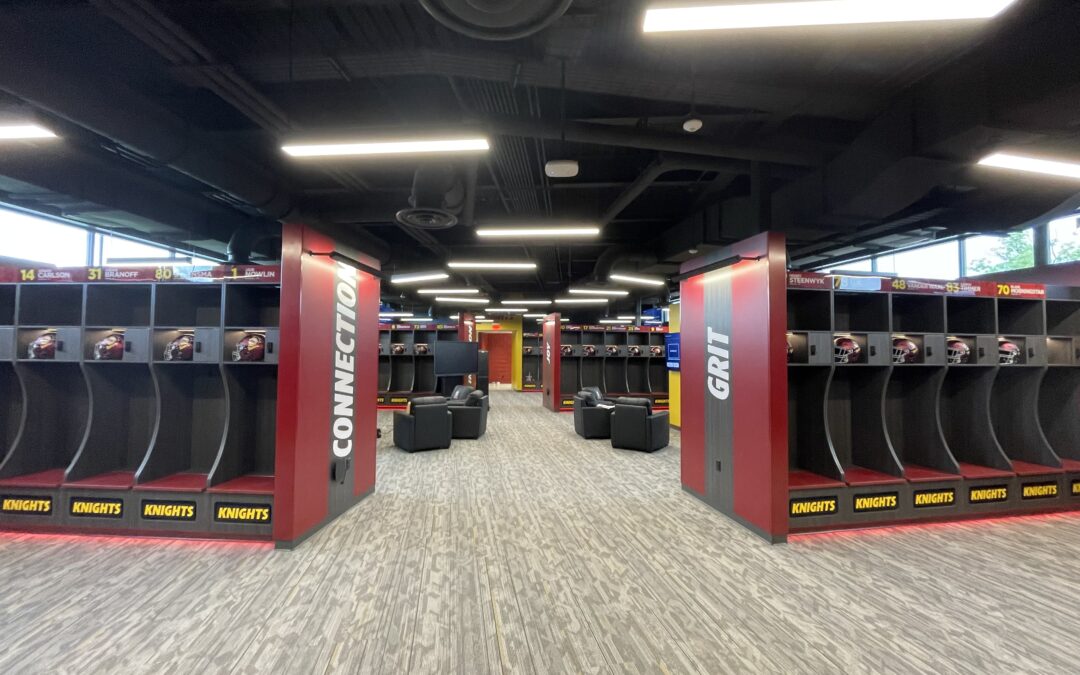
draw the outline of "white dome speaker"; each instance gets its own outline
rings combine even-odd
[[[579,163],[575,160],[551,160],[546,163],[545,168],[545,174],[551,178],[571,178],[576,177],[579,173]]]

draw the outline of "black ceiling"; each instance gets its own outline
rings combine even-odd
[[[1075,48],[1080,2],[1024,0],[993,21],[670,36],[644,35],[640,29],[645,3],[625,0],[499,0],[506,6],[570,5],[550,26],[522,38],[496,41],[469,37],[435,20],[418,0],[88,0],[19,0],[0,3],[0,115],[40,114],[65,139],[60,143],[5,146],[0,154],[0,200],[208,252],[225,253],[228,240],[269,252],[276,222],[291,218],[317,223],[382,256],[389,270],[410,271],[440,266],[448,257],[528,257],[540,263],[535,275],[469,277],[465,280],[507,298],[521,293],[550,295],[616,268],[668,273],[691,253],[769,229],[786,233],[793,267],[813,266],[963,232],[1000,231],[1072,206],[1077,184],[974,169],[973,162],[997,147],[1080,157],[1080,50]],[[454,228],[430,231],[399,225],[394,213],[410,205],[416,162],[297,162],[278,149],[285,138],[374,127],[414,130],[477,128],[491,135],[494,149],[480,160],[457,160],[450,175],[467,190]],[[474,225],[572,219],[604,224],[602,240],[587,244],[483,245],[472,232]],[[576,158],[582,173],[570,180],[547,179],[542,164],[553,158]],[[706,125],[694,136],[680,129],[692,106]],[[470,5],[462,0],[432,0],[440,6]]]

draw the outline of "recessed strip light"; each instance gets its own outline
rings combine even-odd
[[[475,295],[480,293],[479,289],[459,288],[436,289],[432,288],[430,289],[420,289],[415,292],[421,295]]]
[[[998,15],[1017,0],[820,0],[810,1],[715,5],[702,5],[683,7],[653,7],[645,12],[644,33],[664,32],[743,29],[908,22],[988,19]]]
[[[565,323],[567,323],[571,320],[568,318],[562,318],[561,317],[560,322]],[[535,320],[538,323],[543,323],[545,320],[545,318],[539,318]]]
[[[395,275],[391,276],[391,283],[396,284],[406,284],[427,281],[448,279],[449,275],[444,272],[436,272],[428,272],[405,274]]]
[[[606,298],[559,298],[555,300],[556,304],[579,304],[583,305],[588,304],[605,304],[610,301]]]
[[[300,158],[399,155],[466,153],[486,152],[491,148],[487,138],[476,137],[474,138],[440,139],[422,139],[367,141],[314,144],[294,144],[282,146],[282,150],[290,156]]]
[[[479,320],[486,319],[486,315],[482,314],[478,314],[473,317],[475,321],[476,320]]]
[[[633,322],[630,320],[614,319],[603,319],[598,322],[601,324],[629,324]]]
[[[460,297],[449,297],[437,296],[434,302],[448,304],[474,304],[487,305],[490,303],[490,299],[484,298]]]
[[[431,317],[414,317],[413,318],[409,318],[403,319],[407,322],[420,323],[430,323],[435,321],[435,319]]]
[[[454,320],[459,320],[460,316],[459,314],[454,314],[449,316],[449,319]]]
[[[594,226],[553,226],[551,227],[481,227],[476,229],[477,236],[491,238],[529,238],[552,237],[585,237],[598,236],[601,228]]]
[[[612,296],[620,297],[629,295],[629,292],[624,290],[604,290],[594,289],[570,288],[567,293],[578,295],[589,295]]]
[[[979,161],[979,165],[1070,178],[1080,179],[1080,163],[1065,162],[1004,153],[995,153]]]
[[[638,317],[631,315],[618,315],[616,318],[620,320],[625,320],[634,321],[638,319]]]
[[[654,278],[620,274],[610,274],[608,278],[611,280],[644,285],[657,286],[662,286],[666,283],[664,280]]]
[[[516,314],[524,314],[528,312],[528,310],[524,308],[489,307],[484,310],[489,313]]]
[[[474,321],[477,323],[489,324],[494,323],[494,320],[488,319],[481,319],[479,318]]]
[[[34,124],[17,124],[15,125],[0,125],[0,140],[24,140],[57,138],[56,134],[49,130],[41,126]]]
[[[553,303],[551,300],[504,300],[501,304],[508,305],[531,306],[547,306]]]
[[[537,266],[535,262],[514,262],[510,261],[502,262],[474,261],[452,261],[446,265],[452,269],[481,270],[509,270],[530,271],[535,270]]]
[[[411,312],[384,312],[379,314],[379,318],[403,318],[412,317],[415,315]]]
[[[525,319],[526,318],[535,318],[542,319],[547,316],[546,315],[541,313],[528,313],[524,314]]]

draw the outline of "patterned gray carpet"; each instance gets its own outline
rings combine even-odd
[[[488,436],[480,441],[459,441],[448,451],[411,455],[381,446],[377,493],[293,553],[240,544],[42,537],[0,533],[0,673],[90,672],[191,673],[472,673],[1076,672],[1080,640],[1080,516],[1064,516],[807,537],[770,547],[680,491],[677,446],[653,455],[614,451],[603,441],[583,441],[573,434],[571,416],[545,412],[537,395],[495,392]],[[380,421],[389,439],[389,414]]]

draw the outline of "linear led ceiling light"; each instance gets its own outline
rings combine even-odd
[[[526,318],[535,318],[542,319],[547,315],[540,313],[527,313],[523,315]]]
[[[393,275],[390,280],[392,284],[406,284],[426,281],[441,280],[448,279],[449,275],[444,272],[424,272],[420,273]]]
[[[475,321],[476,323],[489,324],[494,323],[494,320],[490,319],[477,318]]]
[[[624,320],[633,321],[638,319],[638,317],[633,315],[618,315],[616,318],[620,320]]]
[[[560,318],[561,323],[567,323],[571,320],[568,318]],[[538,323],[542,323],[545,321],[546,317],[544,318],[540,318],[536,319],[537,324]]]
[[[438,303],[449,304],[475,304],[488,305],[491,301],[486,298],[456,297],[449,296],[449,297],[437,296],[434,300]]]
[[[485,308],[485,312],[496,314],[500,313],[503,314],[524,314],[528,312],[528,310],[524,308],[489,307]]]
[[[605,304],[610,301],[606,298],[559,298],[554,301],[558,304],[579,304],[583,305],[588,304]]]
[[[477,261],[453,261],[446,264],[449,268],[453,269],[476,270],[497,270],[520,271],[531,271],[535,270],[537,266],[535,262],[528,262],[506,261],[501,262]]]
[[[653,7],[646,11],[643,30],[647,33],[712,30],[751,29],[785,27],[986,19],[995,17],[1017,0],[818,0],[809,1],[742,4]]]
[[[1080,163],[1067,162],[1003,153],[996,153],[986,157],[979,161],[979,165],[1069,178],[1080,179]]]
[[[621,297],[629,295],[629,292],[624,290],[611,290],[593,289],[571,288],[568,293],[576,295],[588,295],[611,296]]]
[[[551,304],[551,300],[504,300],[501,304],[508,305],[533,306],[547,306]]]
[[[404,155],[412,155],[486,152],[491,148],[487,139],[482,137],[466,138],[399,139],[391,140],[351,141],[336,143],[291,144],[282,146],[282,150],[290,156],[300,158],[369,156]]]
[[[56,134],[45,128],[35,124],[22,124],[4,125],[0,124],[0,140],[24,140],[57,138]]]
[[[402,318],[413,317],[413,312],[384,312],[379,314],[379,318]]]
[[[430,289],[420,289],[415,292],[421,295],[475,295],[480,293],[479,289],[459,288],[434,288]]]
[[[655,286],[665,286],[665,281],[661,279],[620,274],[610,274],[608,278],[613,281],[621,281],[627,283]]]
[[[600,228],[596,226],[550,226],[548,227],[480,227],[476,229],[477,236],[492,238],[532,238],[555,237],[591,237],[600,235]]]
[[[404,319],[406,322],[421,323],[428,323],[436,321],[433,317],[412,317]]]
[[[598,322],[601,324],[629,324],[633,322],[630,320],[616,319],[603,319]]]

